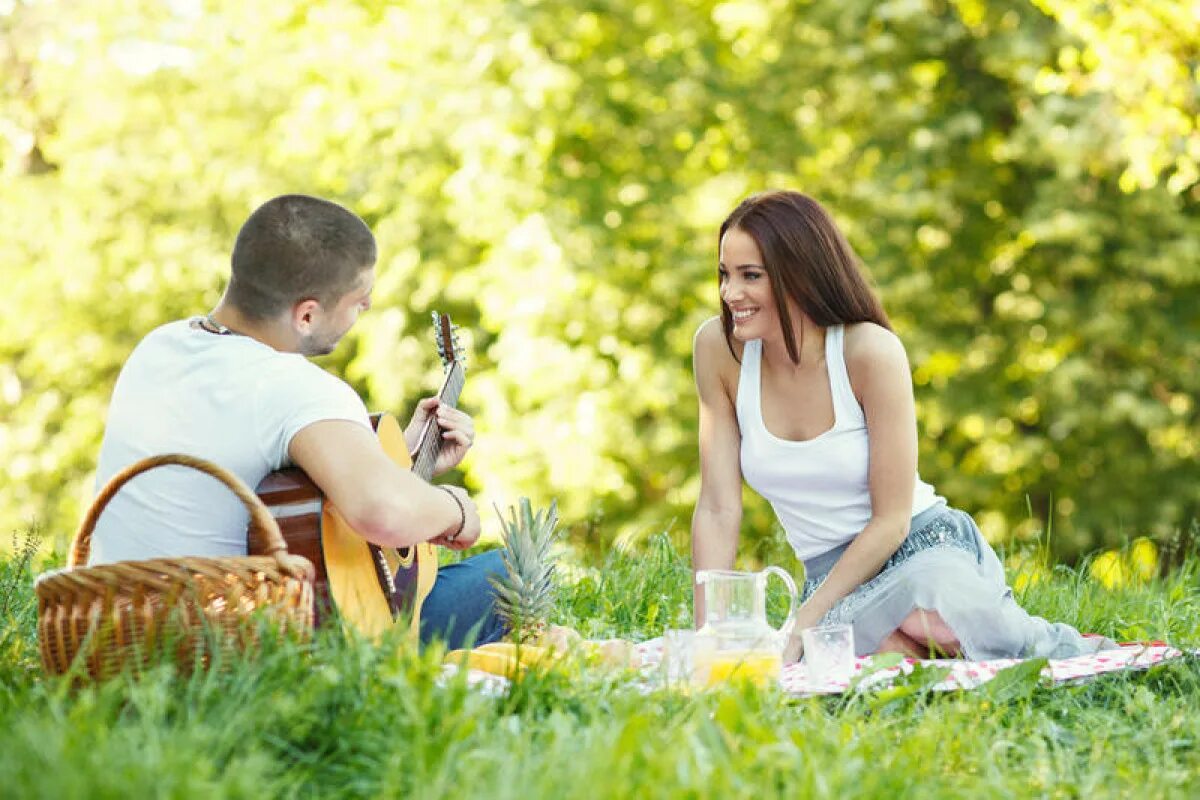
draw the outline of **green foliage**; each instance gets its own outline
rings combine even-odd
[[[0,3],[1,265],[10,305],[0,319],[0,526],[16,530],[36,518],[59,538],[72,528],[90,484],[112,380],[134,343],[156,324],[211,308],[220,294],[234,231],[254,205],[281,191],[303,191],[339,199],[367,218],[382,245],[375,308],[326,364],[347,377],[375,408],[405,412],[436,385],[435,360],[422,343],[428,309],[439,308],[472,333],[472,368],[463,400],[481,432],[464,477],[492,502],[539,491],[559,497],[578,544],[599,549],[588,530],[619,536],[689,518],[698,487],[690,342],[698,323],[715,312],[715,225],[745,193],[772,186],[800,187],[830,205],[870,269],[912,361],[921,430],[921,473],[997,538],[1036,536],[1039,519],[1055,519],[1054,551],[1067,558],[1138,533],[1165,539],[1197,515],[1200,325],[1192,300],[1200,283],[1200,187],[1196,179],[1195,8],[1185,0],[1097,5],[1083,0],[745,0],[643,0],[227,3],[74,0],[58,3]],[[769,508],[750,503],[743,537],[750,545],[773,534]]]
[[[1162,0],[1150,4],[1136,0],[1108,0],[1101,10],[1093,0],[1034,0],[1036,4],[1080,40],[1079,45],[1061,49],[1055,67],[1044,70],[1037,78],[1053,91],[1067,91],[1075,95],[1100,94],[1121,117],[1120,144],[1130,163],[1120,177],[1121,186],[1129,190],[1153,187],[1165,173],[1168,186],[1173,192],[1183,192],[1200,180],[1200,127],[1195,123],[1200,110],[1195,70],[1200,10],[1183,0]]]
[[[609,673],[531,674],[498,697],[455,680],[441,681],[441,655],[436,647],[420,655],[394,641],[378,647],[327,629],[306,647],[286,639],[271,639],[259,653],[222,671],[182,676],[166,664],[136,679],[126,676],[79,689],[38,674],[29,606],[32,602],[29,570],[0,566],[0,591],[17,602],[0,621],[0,639],[19,644],[0,661],[0,725],[7,734],[0,759],[7,794],[16,797],[439,797],[471,794],[490,797],[736,797],[1193,796],[1200,773],[1200,674],[1193,659],[1052,690],[1041,687],[1033,667],[1014,671],[994,689],[946,694],[929,691],[939,672],[922,671],[896,683],[896,691],[796,700],[774,692],[735,687],[691,696],[668,692],[644,693]],[[601,572],[577,571],[564,588],[557,611],[565,619],[588,619],[607,633],[640,638],[679,622],[654,609],[686,597],[691,582],[685,559],[661,535],[639,547],[613,551]],[[1128,619],[1143,619],[1150,630],[1184,647],[1200,646],[1200,562],[1193,551],[1170,578],[1114,594],[1064,567],[1025,596],[1029,610],[1112,634]],[[585,584],[599,575],[612,613],[594,617],[598,594]]]
[[[0,563],[0,659],[15,674],[20,671],[30,672],[36,668],[36,622],[37,606],[32,590],[32,583],[35,560],[41,541],[38,531],[29,531],[22,534],[14,534],[11,551]]]
[[[561,590],[557,622],[576,628],[588,638],[603,638],[619,636],[643,639],[658,635],[663,629],[692,627],[692,573],[688,561],[683,559],[664,533],[649,537],[641,548],[614,548],[608,552],[602,563],[594,567],[576,566]]]
[[[1019,663],[1001,670],[981,688],[982,695],[994,703],[1006,703],[1019,699],[1031,697],[1042,682],[1041,671],[1047,666],[1048,660],[1044,658],[1034,658]]]

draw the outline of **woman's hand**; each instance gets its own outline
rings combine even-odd
[[[800,632],[805,629],[819,625],[825,612],[812,603],[812,597],[809,601],[796,610],[788,642],[785,643],[783,651],[783,661],[785,665],[799,661],[803,654],[803,646]]]
[[[466,413],[443,403],[436,397],[427,397],[419,402],[404,435],[410,453],[417,447],[420,434],[427,420],[433,417],[441,433],[442,442],[433,472],[434,476],[442,474],[458,465],[463,459],[472,445],[475,433],[473,419]]]
[[[783,650],[782,659],[784,665],[795,663],[799,661],[803,654],[803,644],[797,629],[791,635]]]

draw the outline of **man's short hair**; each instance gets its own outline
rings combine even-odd
[[[362,219],[336,203],[307,195],[284,195],[269,200],[253,212],[240,229],[232,254],[232,272],[226,298],[241,312],[252,319],[263,320],[278,316],[300,301],[314,299],[324,305],[333,304],[353,288],[361,272],[375,263],[377,252],[374,237]]]

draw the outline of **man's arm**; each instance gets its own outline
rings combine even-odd
[[[474,503],[460,489],[458,496],[463,509],[448,492],[431,485],[394,463],[384,451],[373,433],[360,424],[346,420],[323,420],[304,427],[291,440],[288,451],[292,461],[307,474],[337,508],[352,528],[369,541],[380,546],[405,547],[433,539],[458,549],[468,547],[479,538],[480,522]],[[461,533],[454,537],[465,516]]]

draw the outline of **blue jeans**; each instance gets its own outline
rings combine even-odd
[[[507,631],[494,611],[494,590],[488,579],[490,575],[502,575],[506,572],[502,559],[502,550],[497,549],[465,559],[461,562],[440,567],[435,584],[422,606],[420,625],[420,637],[423,645],[440,638],[452,649],[498,641]]]

